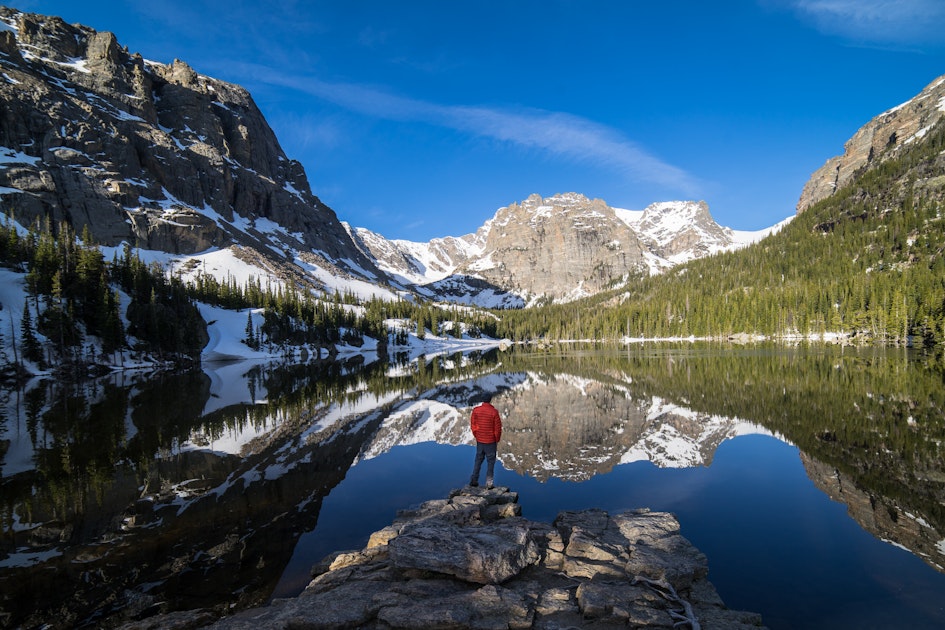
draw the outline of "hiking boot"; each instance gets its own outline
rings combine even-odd
[[[478,481],[470,481],[469,484],[470,487],[478,487],[479,485]]]

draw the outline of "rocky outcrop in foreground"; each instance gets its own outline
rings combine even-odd
[[[503,488],[455,490],[448,499],[428,501],[416,509],[401,511],[391,525],[373,534],[364,550],[334,553],[313,570],[315,578],[299,597],[274,601],[270,606],[243,612],[217,621],[212,627],[223,630],[278,628],[592,628],[624,627],[730,629],[762,627],[760,614],[728,610],[709,581],[706,557],[680,534],[680,525],[672,514],[641,510],[612,515],[600,510],[561,513],[551,525],[522,519],[517,494]],[[176,625],[168,615],[160,622]],[[151,626],[140,621],[136,628]]]

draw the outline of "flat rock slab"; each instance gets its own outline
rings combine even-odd
[[[523,569],[536,563],[541,559],[540,540],[545,537],[545,528],[539,528],[525,519],[517,518],[475,526],[455,526],[437,519],[430,519],[404,527],[399,536],[388,542],[391,566],[402,571],[416,570],[450,575],[466,582],[481,584],[499,584],[519,574]]]

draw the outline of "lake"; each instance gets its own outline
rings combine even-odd
[[[155,377],[127,374],[79,384],[37,383],[20,392],[4,392],[0,431],[0,497],[3,506],[0,551],[0,626],[105,627],[171,610],[204,608],[226,611],[296,594],[307,584],[310,567],[333,550],[362,548],[371,533],[389,524],[399,509],[442,497],[467,482],[474,454],[467,425],[471,399],[488,390],[505,423],[495,482],[518,493],[524,517],[551,522],[559,511],[597,507],[613,512],[643,507],[676,513],[684,535],[709,557],[709,577],[729,607],[760,612],[770,628],[940,628],[945,626],[945,386],[942,357],[905,349],[711,344],[654,344],[615,348],[568,345],[539,352],[525,348],[471,355],[447,355],[386,364],[335,363],[279,366],[238,363]]]

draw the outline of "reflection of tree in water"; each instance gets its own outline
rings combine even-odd
[[[737,352],[719,356],[695,356],[676,358],[688,364],[689,374],[685,377],[660,369],[660,361],[633,364],[627,374],[654,394],[685,403],[695,410],[751,420],[782,434],[808,454],[834,467],[862,487],[907,505],[920,505],[941,531],[945,521],[945,483],[938,473],[944,467],[941,446],[945,441],[945,394],[941,366],[934,358],[911,355],[904,349],[858,349],[826,347],[779,353]]]
[[[313,439],[302,439],[303,432],[333,403],[392,393],[406,396],[438,378],[457,380],[480,372],[488,366],[442,358],[427,360],[418,370],[391,378],[386,363],[336,362],[288,366],[255,366],[244,377],[251,402],[261,390],[266,392],[265,402],[232,404],[202,416],[211,394],[209,380],[203,372],[164,374],[129,382],[44,383],[25,392],[19,412],[34,455],[35,468],[0,479],[0,562],[28,553],[39,560],[32,563],[12,562],[0,570],[0,606],[12,625],[62,627],[82,625],[94,616],[96,627],[109,627],[136,615],[177,609],[259,604],[265,600],[281,576],[299,535],[315,527],[323,498],[343,477],[365,441],[376,430],[379,419],[344,418]],[[248,428],[261,436],[245,445],[239,455],[180,448],[189,439],[208,445]]]
[[[817,345],[794,348],[687,344],[678,346],[642,346],[623,353],[554,353],[540,358],[547,372],[566,372],[611,383],[621,383],[637,399],[656,397],[705,417],[737,418],[761,425],[801,448],[811,478],[834,498],[850,506],[852,514],[867,530],[911,548],[938,569],[945,565],[945,552],[936,545],[945,535],[945,401],[942,355],[927,355],[900,348],[855,348]]]
[[[508,353],[476,363],[443,356],[401,366],[330,363],[292,366],[256,366],[246,377],[250,403],[232,404],[201,417],[211,389],[200,371],[126,383],[100,381],[89,385],[45,384],[20,394],[16,405],[6,405],[8,437],[13,426],[34,445],[36,468],[0,479],[0,562],[25,549],[60,554],[29,567],[0,569],[0,608],[20,618],[55,610],[64,627],[103,607],[126,612],[260,602],[277,582],[300,534],[316,525],[322,499],[381,433],[380,424],[388,410],[376,408],[365,417],[343,418],[320,433],[305,434],[332,404],[383,400],[389,407],[421,399],[464,411],[480,382],[490,379],[510,383],[495,399],[505,419],[503,463],[541,479],[556,476],[582,480],[612,469],[631,447],[658,449],[661,431],[701,448],[680,466],[708,461],[727,430],[717,417],[757,422],[801,447],[814,482],[850,506],[855,517],[881,536],[931,555],[943,529],[943,460],[945,392],[940,365],[931,359],[916,360],[904,351],[858,350],[824,347],[789,350],[757,347],[640,347],[627,352]],[[242,429],[256,429],[261,435],[238,455],[181,451],[180,444],[201,435],[208,445]],[[469,441],[465,422],[456,422],[447,439],[453,444]],[[157,584],[145,594],[141,584]]]

